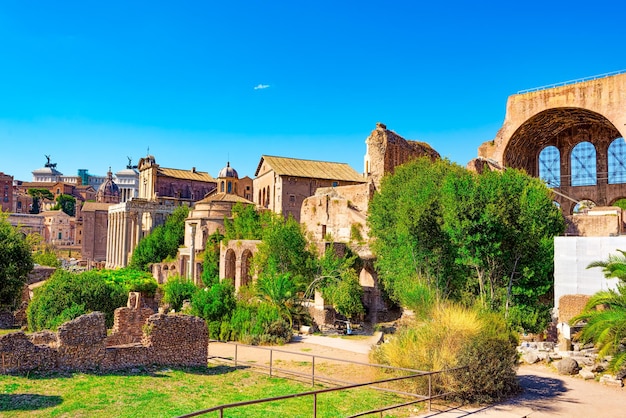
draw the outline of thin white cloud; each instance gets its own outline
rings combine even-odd
[[[254,90],[266,89],[270,87],[270,85],[266,84],[258,84],[258,85],[254,87]]]

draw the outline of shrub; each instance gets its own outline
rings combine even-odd
[[[458,363],[462,365],[468,365],[468,369],[463,369],[456,373],[458,396],[465,401],[479,403],[491,403],[500,401],[520,392],[521,388],[516,376],[517,360],[517,355],[515,347],[507,338],[498,337],[482,333],[477,335],[464,346],[458,355]]]
[[[45,251],[36,252],[32,255],[34,263],[44,266],[59,268],[61,267],[61,263],[54,252],[50,250],[43,250]]]
[[[45,329],[54,329],[64,322],[75,318],[83,314],[93,311],[99,311],[105,314],[107,326],[112,326],[114,309],[125,305],[127,300],[127,294],[123,287],[112,283],[108,283],[98,271],[91,271],[80,273],[74,273],[62,270],[57,270],[46,283],[35,291],[34,296],[27,309],[27,317],[29,330],[34,331]]]
[[[203,318],[208,322],[218,321],[219,322],[230,316],[236,305],[235,292],[234,286],[229,281],[213,284],[210,288],[203,289],[194,293],[191,299],[191,310],[192,314]]]
[[[260,344],[284,344],[290,341],[292,335],[292,331],[288,322],[282,318],[280,313],[277,307],[270,303],[264,302],[257,304],[250,304],[241,302],[239,303],[230,320],[230,338],[241,342],[247,344],[255,345]]]
[[[126,268],[116,270],[101,270],[99,274],[102,274],[106,281],[115,285],[120,286],[124,289],[126,293],[133,292],[140,292],[147,296],[154,296],[159,285],[151,274],[143,271]]]
[[[515,351],[516,339],[507,329],[503,318],[493,313],[484,313],[454,304],[439,302],[434,305],[428,317],[401,328],[392,339],[390,343],[379,346],[372,355],[375,362],[400,367],[428,371],[434,371],[466,365],[470,366],[469,371],[437,375],[432,382],[434,391],[458,391],[463,399],[471,401],[495,400],[516,393],[517,389],[515,377]],[[424,394],[428,389],[426,379],[419,379],[415,384]],[[493,379],[486,385],[485,379]]]
[[[167,303],[176,311],[180,311],[184,300],[191,300],[193,295],[198,291],[198,288],[190,281],[179,276],[175,276],[168,279],[168,280],[162,287],[164,296],[163,297],[163,301]]]

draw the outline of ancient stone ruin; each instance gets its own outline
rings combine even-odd
[[[171,366],[207,366],[208,330],[204,320],[195,316],[181,315],[153,314],[149,308],[141,307],[139,294],[130,294],[128,306],[115,310],[115,322],[112,334],[107,336],[104,313],[95,312],[81,316],[60,326],[57,332],[45,331],[29,335],[22,332],[11,333],[0,337],[0,373],[20,373],[32,371],[86,371],[90,370],[109,371],[150,365]]]

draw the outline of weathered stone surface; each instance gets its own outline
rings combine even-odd
[[[565,357],[557,363],[557,369],[560,374],[568,375],[572,375],[578,373],[579,369],[579,365],[573,358]]]
[[[579,375],[585,380],[591,380],[595,378],[595,374],[591,371],[587,369],[584,368],[579,371]]]
[[[144,329],[141,343],[129,344],[106,348],[106,329],[104,325],[104,315],[98,311],[81,317],[60,326],[58,334],[47,331],[35,334],[29,338],[22,331],[0,336],[0,373],[27,372],[33,370],[47,371],[54,370],[115,370],[150,365],[206,366],[207,362],[208,333],[205,321],[200,318],[184,315],[171,315],[157,314],[150,316]]]
[[[604,374],[600,379],[600,383],[611,386],[623,387],[623,382],[621,379],[617,379],[614,375]]]
[[[535,351],[527,351],[522,357],[523,361],[528,364],[533,364],[539,361],[539,358]]]

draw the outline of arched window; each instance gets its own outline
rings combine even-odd
[[[573,213],[577,214],[578,213],[584,213],[596,206],[596,203],[590,200],[586,199],[579,201],[573,208]]]
[[[571,156],[571,186],[577,186],[596,185],[597,181],[596,170],[596,151],[594,146],[589,142],[581,142],[574,147]]]
[[[615,184],[626,183],[626,143],[623,137],[619,137],[612,142],[608,148],[608,184]]]
[[[220,192],[224,192],[224,182],[222,182],[224,181],[220,182]]]
[[[560,151],[554,146],[548,146],[541,151],[539,155],[539,177],[544,181],[545,181],[548,187],[560,187]]]
[[[227,186],[227,193],[232,194],[232,182],[230,181],[228,181]]]
[[[252,254],[250,250],[246,250],[242,253],[241,270],[241,286],[244,286],[250,284],[252,280],[250,265],[251,267]]]

